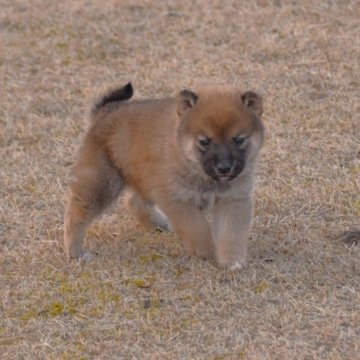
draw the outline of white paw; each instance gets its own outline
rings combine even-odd
[[[221,267],[230,271],[238,271],[242,270],[247,267],[246,260],[236,260],[238,261],[224,262],[220,262],[219,264]]]
[[[242,261],[237,261],[233,263],[230,265],[228,265],[228,269],[231,271],[239,271],[245,268],[246,266],[246,261],[244,260],[240,260]]]
[[[153,217],[153,222],[156,228],[161,231],[165,231],[170,232],[172,231],[172,227],[168,219],[164,213],[156,206],[155,205]]]
[[[92,261],[90,260],[94,259],[94,255],[91,253],[87,251],[82,251],[82,252],[79,258],[79,261],[87,262],[88,261]]]

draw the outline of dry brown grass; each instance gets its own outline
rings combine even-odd
[[[1,158],[0,179],[0,359],[355,359],[360,357],[360,247],[354,242],[336,238],[347,230],[360,228],[360,127],[359,123],[360,101],[360,6],[358,1],[181,1],[91,1],[0,0],[0,154]],[[119,205],[91,227],[88,234],[88,248],[99,255],[91,262],[85,264],[67,260],[62,249],[63,205],[70,167],[79,138],[85,127],[92,101],[107,88],[128,82],[132,81],[139,96],[161,96],[201,82],[233,82],[259,91],[264,95],[267,138],[259,168],[255,225],[250,243],[249,268],[240,273],[226,273],[210,263],[187,258],[175,235],[148,233],[137,227]]]

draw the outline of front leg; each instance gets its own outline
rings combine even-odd
[[[190,203],[179,202],[175,204],[161,204],[160,207],[170,221],[171,225],[182,241],[187,252],[191,255],[195,255],[202,259],[213,258],[214,256],[214,244],[211,232],[211,229],[209,224],[199,208]]]
[[[243,269],[246,265],[247,239],[252,226],[253,210],[253,206],[251,197],[248,197],[229,201],[221,200],[215,205],[213,212],[213,230],[216,246],[216,255],[219,265],[227,267],[232,270]]]

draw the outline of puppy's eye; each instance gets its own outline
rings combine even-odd
[[[245,140],[245,138],[239,135],[240,136],[236,136],[233,140],[234,144],[238,146],[240,146],[244,144]]]
[[[210,145],[211,141],[211,139],[207,137],[203,137],[199,139],[199,143],[202,147],[206,147]]]

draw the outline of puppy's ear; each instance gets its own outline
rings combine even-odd
[[[197,101],[198,97],[195,93],[189,90],[183,90],[177,95],[178,110],[177,110],[179,117],[183,116],[185,112],[194,107]]]
[[[241,98],[245,106],[249,108],[260,118],[263,112],[263,101],[261,96],[252,91],[248,91],[243,94]]]

